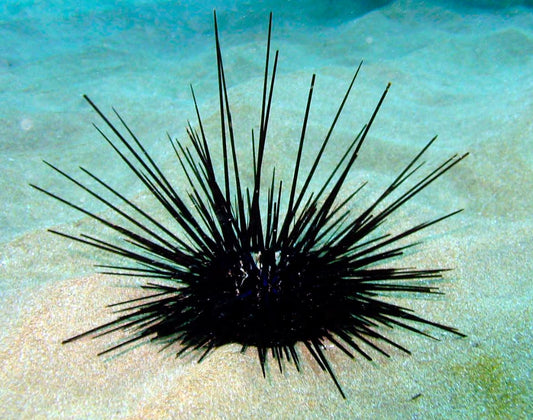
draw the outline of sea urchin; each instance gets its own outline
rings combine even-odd
[[[145,296],[111,305],[120,307],[116,319],[69,339],[65,343],[87,336],[102,336],[122,329],[130,335],[103,353],[148,340],[168,345],[179,344],[177,356],[190,349],[201,351],[200,362],[213,349],[231,343],[256,349],[264,376],[269,352],[281,371],[286,362],[300,369],[299,346],[305,347],[320,368],[328,372],[343,397],[343,393],[324,351],[324,343],[328,341],[352,358],[352,350],[370,361],[369,349],[387,355],[382,342],[408,353],[406,349],[386,336],[381,327],[400,327],[425,336],[431,336],[419,327],[427,326],[461,335],[456,329],[419,317],[408,309],[380,300],[380,296],[395,292],[418,294],[437,294],[437,289],[426,284],[427,280],[441,277],[443,269],[420,269],[392,267],[392,260],[416,243],[403,244],[403,239],[457,213],[453,212],[433,220],[417,224],[398,234],[382,234],[382,229],[393,213],[463,159],[466,155],[454,155],[423,175],[421,157],[435,139],[431,140],[408,164],[384,192],[356,217],[350,208],[359,189],[340,198],[341,191],[389,88],[385,89],[367,124],[362,128],[317,192],[311,193],[309,188],[361,66],[357,68],[329,129],[306,175],[301,167],[315,76],[311,79],[292,177],[285,200],[283,186],[273,171],[264,197],[263,176],[268,127],[278,59],[277,50],[272,61],[270,48],[272,16],[269,24],[258,136],[252,130],[252,152],[253,178],[250,188],[243,185],[238,158],[215,13],[215,30],[223,173],[217,173],[194,93],[191,86],[199,130],[188,124],[187,132],[191,147],[168,137],[184,174],[181,180],[191,188],[186,198],[178,194],[173,182],[167,177],[120,115],[113,111],[120,122],[118,126],[111,122],[89,98],[85,98],[111,131],[112,136],[96,128],[118,156],[164,209],[169,218],[160,220],[127,198],[103,179],[86,169],[82,169],[102,190],[91,188],[51,164],[46,164],[111,210],[121,222],[110,220],[38,186],[33,187],[94,219],[118,235],[116,239],[106,240],[86,234],[76,236],[52,230],[56,234],[108,252],[134,264],[99,266],[111,274],[148,278],[142,288],[150,291]]]

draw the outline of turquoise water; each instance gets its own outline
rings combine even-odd
[[[265,1],[160,2],[152,1],[45,2],[7,0],[0,7],[0,241],[2,245],[0,287],[2,302],[0,408],[3,419],[52,415],[98,418],[104,415],[160,417],[158,409],[200,416],[204,409],[221,415],[295,417],[294,406],[301,407],[303,417],[376,418],[523,418],[532,413],[531,386],[532,301],[533,199],[529,192],[533,183],[533,1]],[[28,187],[29,182],[59,192],[93,209],[93,203],[46,168],[43,158],[75,174],[80,164],[112,181],[128,197],[142,197],[142,188],[113,156],[91,124],[100,121],[81,96],[86,93],[108,114],[116,107],[167,171],[176,165],[166,139],[167,133],[182,138],[187,120],[195,117],[188,84],[193,83],[208,130],[217,133],[217,93],[212,12],[216,7],[227,76],[239,140],[248,145],[251,127],[257,129],[268,13],[274,12],[273,47],[281,50],[268,160],[283,172],[291,169],[294,158],[288,139],[297,138],[311,74],[318,74],[307,147],[314,151],[325,134],[354,69],[364,59],[361,75],[334,136],[336,142],[318,175],[326,176],[345,146],[367,120],[388,81],[393,83],[349,188],[369,179],[369,189],[384,187],[407,161],[435,134],[440,134],[429,158],[433,163],[454,152],[471,152],[468,160],[412,205],[411,215],[439,215],[461,207],[467,209],[457,220],[437,231],[439,237],[419,253],[429,264],[456,268],[445,288],[450,297],[438,302],[441,319],[469,335],[467,340],[412,344],[415,355],[366,370],[365,365],[339,359],[337,368],[350,395],[349,402],[338,401],[326,377],[322,383],[309,370],[304,378],[259,380],[254,359],[249,370],[229,352],[194,370],[189,363],[178,366],[189,371],[191,393],[184,384],[188,381],[160,367],[169,360],[154,359],[150,349],[130,363],[147,365],[147,375],[134,378],[119,360],[103,367],[92,360],[96,349],[66,353],[58,342],[70,334],[71,312],[81,304],[76,294],[97,300],[98,311],[114,294],[74,278],[93,274],[94,256],[53,238],[44,230],[58,225],[68,230],[87,221]],[[238,379],[225,377],[235,369],[245,371]],[[228,362],[233,369],[216,369],[216,363]],[[236,380],[233,386],[223,387],[226,380]]]
[[[26,187],[27,182],[44,179],[47,187],[49,174],[38,160],[45,159],[66,166],[106,161],[108,154],[89,125],[95,119],[80,96],[87,93],[107,110],[114,106],[127,115],[136,114],[135,128],[151,133],[145,141],[158,141],[167,130],[182,136],[186,119],[193,116],[188,86],[192,82],[199,91],[201,100],[207,101],[216,97],[213,54],[212,9],[217,8],[230,71],[229,84],[234,86],[260,76],[267,16],[269,9],[275,12],[274,43],[281,49],[280,72],[287,74],[301,72],[301,80],[308,80],[309,74],[325,68],[351,70],[362,58],[371,66],[363,82],[383,86],[391,79],[403,91],[394,94],[398,101],[422,102],[429,95],[440,96],[441,105],[462,108],[453,95],[484,94],[493,89],[496,96],[503,93],[498,84],[508,90],[522,89],[531,50],[531,14],[526,2],[412,3],[394,2],[340,2],[270,2],[264,3],[223,1],[197,4],[190,2],[97,2],[73,6],[70,2],[33,2],[7,1],[1,8],[0,84],[3,115],[0,129],[2,177],[0,193],[2,205],[0,241],[5,242],[34,229],[71,220],[71,216],[45,205],[36,208],[31,204],[42,200]],[[442,133],[437,120],[428,124],[424,134]],[[401,80],[410,77],[417,80],[414,86]]]

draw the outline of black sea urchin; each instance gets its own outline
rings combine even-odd
[[[184,174],[183,180],[191,189],[186,198],[181,196],[119,114],[114,111],[123,129],[113,124],[89,98],[85,98],[113,133],[110,137],[97,127],[98,131],[170,217],[161,221],[128,199],[108,183],[86,169],[81,170],[102,188],[100,193],[49,163],[50,167],[120,216],[120,222],[111,221],[40,187],[35,188],[96,220],[118,235],[116,240],[106,240],[85,234],[78,237],[52,230],[56,234],[111,253],[134,264],[102,266],[114,274],[152,279],[141,287],[149,291],[146,296],[112,305],[120,308],[116,319],[65,341],[70,342],[85,336],[100,336],[124,329],[130,336],[102,353],[147,340],[169,345],[179,344],[178,356],[189,349],[201,351],[200,362],[212,349],[231,343],[256,348],[264,376],[269,351],[281,370],[286,362],[300,368],[299,343],[304,346],[320,367],[328,372],[340,392],[344,395],[324,352],[324,343],[328,341],[352,358],[352,350],[370,361],[369,349],[388,355],[379,343],[386,343],[408,353],[407,349],[386,337],[381,327],[400,327],[425,336],[430,336],[419,326],[429,326],[460,335],[456,329],[416,316],[408,309],[380,300],[379,296],[391,292],[426,294],[436,293],[438,289],[417,282],[441,277],[443,269],[420,269],[391,267],[392,261],[415,243],[403,244],[399,241],[456,213],[418,224],[398,234],[381,234],[376,231],[387,223],[391,214],[467,156],[454,155],[423,175],[421,157],[435,139],[431,140],[372,204],[356,216],[349,207],[358,191],[350,192],[340,201],[340,192],[389,88],[385,89],[369,121],[356,136],[318,192],[309,193],[309,187],[361,66],[357,68],[333,121],[307,174],[302,174],[301,163],[315,77],[312,77],[287,201],[282,199],[283,187],[273,171],[265,197],[262,187],[263,165],[278,57],[277,50],[271,65],[270,47],[272,16],[269,24],[259,132],[256,140],[252,131],[253,180],[251,189],[244,186],[240,176],[231,114],[215,15],[215,29],[221,128],[220,137],[223,154],[223,174],[217,173],[194,93],[191,87],[199,131],[189,124],[187,132],[192,148],[168,137]]]

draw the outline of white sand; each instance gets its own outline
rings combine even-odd
[[[290,368],[283,376],[272,365],[267,380],[262,379],[257,357],[251,349],[243,356],[237,347],[220,348],[199,365],[192,356],[176,360],[170,352],[158,353],[158,348],[147,344],[113,359],[96,357],[113,339],[88,340],[61,346],[61,340],[110,319],[106,305],[137,292],[117,285],[117,280],[91,274],[101,255],[53,237],[42,228],[62,223],[66,229],[94,225],[76,221],[78,216],[28,190],[29,180],[50,188],[57,180],[37,163],[42,157],[73,169],[80,164],[104,171],[131,195],[140,193],[120,165],[111,165],[89,123],[96,119],[79,100],[79,93],[90,93],[108,110],[112,104],[118,107],[142,136],[152,142],[166,169],[173,164],[163,139],[167,130],[180,135],[185,119],[194,115],[187,94],[188,83],[195,80],[208,126],[216,130],[216,109],[210,48],[198,49],[197,54],[177,64],[172,55],[145,50],[130,67],[124,65],[132,56],[111,53],[120,43],[111,36],[105,55],[97,44],[91,49],[60,55],[3,67],[0,81],[8,115],[0,131],[2,142],[2,223],[4,227],[0,279],[0,418],[524,418],[533,414],[531,354],[533,339],[532,235],[533,127],[533,11],[515,8],[500,13],[488,10],[461,14],[439,7],[421,7],[408,2],[398,2],[335,28],[291,29],[289,21],[280,22],[274,38],[281,51],[280,75],[272,123],[271,150],[285,150],[284,138],[297,135],[311,72],[318,74],[309,145],[311,151],[326,129],[354,67],[362,56],[367,60],[336,137],[341,149],[369,115],[387,81],[394,83],[348,188],[370,179],[369,192],[382,188],[427,140],[438,132],[440,139],[428,157],[433,164],[452,153],[470,151],[470,157],[397,215],[392,228],[408,227],[412,216],[415,222],[463,207],[465,212],[426,233],[433,235],[408,262],[426,267],[455,267],[439,285],[447,294],[443,298],[402,302],[428,318],[453,325],[469,336],[463,339],[441,334],[439,343],[397,330],[392,335],[414,352],[410,357],[391,349],[392,359],[377,356],[375,362],[351,361],[334,349],[327,353],[349,400],[342,400],[328,376],[311,363],[305,363],[302,376]],[[246,37],[250,42],[225,47],[235,117],[245,140],[257,117],[257,93],[263,49],[262,36],[232,35],[231,42]],[[269,156],[282,172],[292,167],[289,153]],[[319,175],[324,176],[337,159],[333,149]],[[127,42],[134,45],[136,31],[132,29]],[[65,193],[78,198],[73,189]],[[302,349],[302,359],[311,362]]]

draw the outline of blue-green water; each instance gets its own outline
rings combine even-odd
[[[338,1],[300,1],[267,1],[159,2],[155,1],[87,2],[4,1],[0,7],[0,244],[1,347],[0,412],[2,418],[62,417],[199,417],[203,411],[211,417],[238,417],[375,418],[525,418],[531,416],[532,278],[533,147],[533,3],[529,1]],[[336,358],[350,402],[339,401],[327,378],[322,382],[307,368],[308,376],[285,379],[273,372],[271,381],[261,381],[253,359],[251,368],[243,367],[240,355],[226,354],[202,367],[183,362],[192,383],[160,365],[172,362],[150,358],[155,349],[144,351],[148,361],[133,358],[133,364],[146,363],[148,373],[136,378],[116,360],[108,364],[87,361],[99,349],[69,354],[58,342],[72,332],[69,326],[80,295],[99,298],[71,278],[92,273],[93,256],[50,236],[44,229],[60,225],[70,230],[76,223],[88,224],[81,216],[29,188],[33,182],[91,206],[82,193],[61,181],[40,161],[44,159],[75,173],[79,164],[101,174],[130,197],[142,196],[142,188],[112,155],[90,123],[98,120],[81,96],[86,93],[107,112],[116,106],[166,170],[175,166],[165,135],[184,137],[187,120],[195,117],[188,84],[194,85],[208,130],[217,133],[217,96],[212,11],[216,7],[230,92],[239,140],[247,145],[251,128],[257,129],[268,13],[274,12],[273,48],[280,48],[279,75],[274,99],[269,161],[283,173],[294,161],[291,139],[297,140],[311,73],[318,74],[308,146],[312,152],[322,141],[355,66],[364,58],[362,73],[335,134],[336,145],[325,158],[320,174],[326,176],[343,148],[366,121],[388,81],[393,83],[349,186],[368,180],[370,189],[383,187],[430,137],[440,134],[429,158],[434,162],[453,152],[471,152],[468,160],[413,204],[413,208],[402,216],[442,214],[461,207],[467,210],[457,219],[437,232],[442,234],[419,253],[421,263],[456,268],[444,288],[451,296],[438,302],[436,318],[460,328],[470,338],[459,341],[444,339],[442,343],[417,342],[411,359],[395,354],[395,362],[379,361],[373,367]],[[245,373],[231,380],[232,370],[215,368],[225,362]],[[99,307],[113,299],[113,288],[103,293]],[[424,307],[431,312],[434,301]]]
[[[69,2],[8,2],[1,7],[0,83],[2,106],[2,123],[0,127],[1,201],[4,206],[0,221],[0,240],[4,242],[34,229],[61,222],[66,215],[45,207],[32,208],[38,197],[26,187],[27,182],[48,178],[40,159],[75,165],[89,161],[105,162],[107,154],[89,126],[94,119],[80,95],[86,93],[108,110],[112,105],[128,115],[136,114],[135,128],[151,133],[145,141],[159,141],[166,130],[182,136],[186,118],[193,117],[188,85],[193,82],[204,102],[216,98],[212,26],[212,9],[217,7],[225,50],[228,56],[230,87],[260,76],[268,11],[274,10],[274,46],[281,49],[280,73],[297,74],[302,81],[301,93],[311,72],[336,77],[333,71],[341,69],[349,73],[362,58],[369,67],[363,83],[375,85],[376,91],[390,80],[396,85],[395,100],[426,108],[416,115],[423,121],[434,113],[430,106],[447,107],[457,120],[444,126],[464,124],[461,113],[479,105],[497,108],[513,97],[512,93],[527,90],[531,52],[531,14],[526,2],[482,2],[458,3],[333,2],[217,2],[196,4],[191,2],[122,2],[118,5],[102,2],[74,5]],[[443,134],[438,117],[417,131],[426,136]],[[479,104],[473,98],[461,103],[461,97],[476,95]],[[446,141],[454,141],[461,132],[455,132]],[[300,103],[287,104],[297,109]]]

